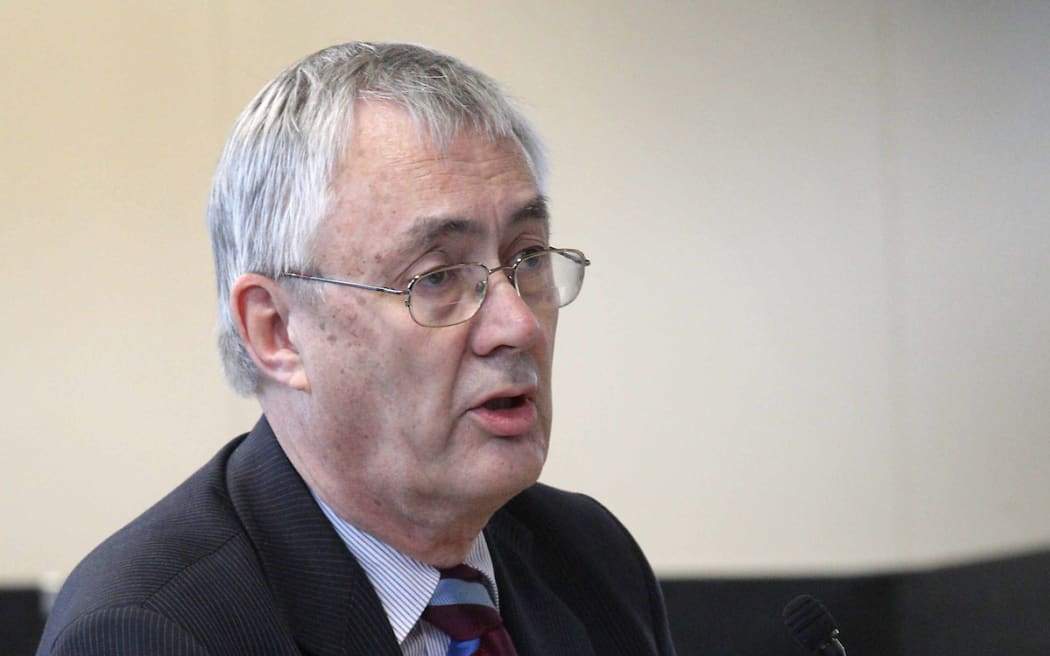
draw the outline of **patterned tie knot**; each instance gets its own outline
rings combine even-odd
[[[423,613],[423,618],[451,637],[448,656],[470,655],[515,656],[515,651],[481,573],[466,565],[458,565],[452,568],[440,570],[441,578],[428,606]]]

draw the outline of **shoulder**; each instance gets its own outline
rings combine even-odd
[[[92,654],[164,654],[182,656],[206,656],[207,652],[190,634],[169,619],[154,611],[133,606],[125,606],[100,609],[79,617],[55,640],[41,645],[40,653],[58,656]]]
[[[506,512],[528,527],[537,539],[576,543],[574,548],[587,551],[598,551],[611,556],[625,556],[631,559],[643,558],[632,536],[619,520],[602,504],[588,495],[562,490],[542,484],[535,484],[510,501],[504,508]],[[608,547],[618,547],[611,554]]]
[[[535,557],[553,564],[558,562],[580,584],[604,585],[616,578],[616,585],[631,598],[644,599],[648,597],[653,576],[648,562],[634,538],[619,520],[603,505],[593,498],[584,494],[565,491],[542,484],[535,484],[508,503],[504,510],[517,523],[526,527],[533,547],[530,551]]]
[[[102,653],[160,653],[150,647],[159,635],[182,647],[169,653],[197,654],[190,633],[185,632],[215,601],[212,595],[198,594],[203,590],[233,590],[246,585],[258,569],[250,543],[238,521],[225,484],[227,461],[243,436],[227,445],[208,463],[167,496],[94,549],[71,573],[57,599],[46,626],[40,653],[62,653],[62,645],[76,645],[79,641],[132,640],[134,647],[129,652],[115,647]],[[75,648],[69,653],[95,653]]]
[[[156,504],[95,548],[77,567],[70,576],[58,601],[86,606],[81,610],[91,610],[90,605],[99,595],[75,595],[79,589],[106,590],[105,599],[114,604],[140,603],[186,569],[222,549],[240,533],[224,482],[226,463],[238,440],[225,447],[209,462]]]
[[[537,483],[514,498],[494,517],[486,534],[491,548],[504,565],[503,573],[512,593],[517,593],[521,586],[543,586],[588,628],[598,653],[673,654],[662,595],[651,568],[640,547],[626,528],[605,506],[587,495],[565,491]]]

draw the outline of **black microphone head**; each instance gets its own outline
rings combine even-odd
[[[818,600],[809,595],[800,595],[788,603],[783,610],[783,618],[787,627],[797,642],[810,651],[818,652],[824,649],[838,633],[838,629],[832,616]]]

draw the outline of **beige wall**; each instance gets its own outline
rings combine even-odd
[[[456,54],[503,80],[526,104],[552,149],[555,243],[583,248],[594,261],[582,299],[563,314],[556,369],[556,419],[547,482],[593,493],[625,520],[662,574],[875,569],[970,557],[1050,543],[1050,275],[1050,192],[1050,3],[1030,2],[451,2],[109,2],[6,3],[0,10],[0,249],[2,446],[0,581],[27,580],[47,571],[66,572],[86,551],[185,477],[230,437],[250,427],[257,410],[224,388],[213,347],[212,271],[202,214],[212,166],[235,114],[270,76],[298,57],[330,43],[356,38],[419,41]]]

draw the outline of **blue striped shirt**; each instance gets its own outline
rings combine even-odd
[[[338,516],[315,493],[314,498],[346,546],[361,565],[381,602],[404,656],[445,656],[450,640],[446,634],[420,618],[437,586],[440,576],[437,569],[403,554],[373,536],[355,527]],[[479,533],[464,562],[482,573],[498,610],[499,600],[491,557],[483,535]]]

